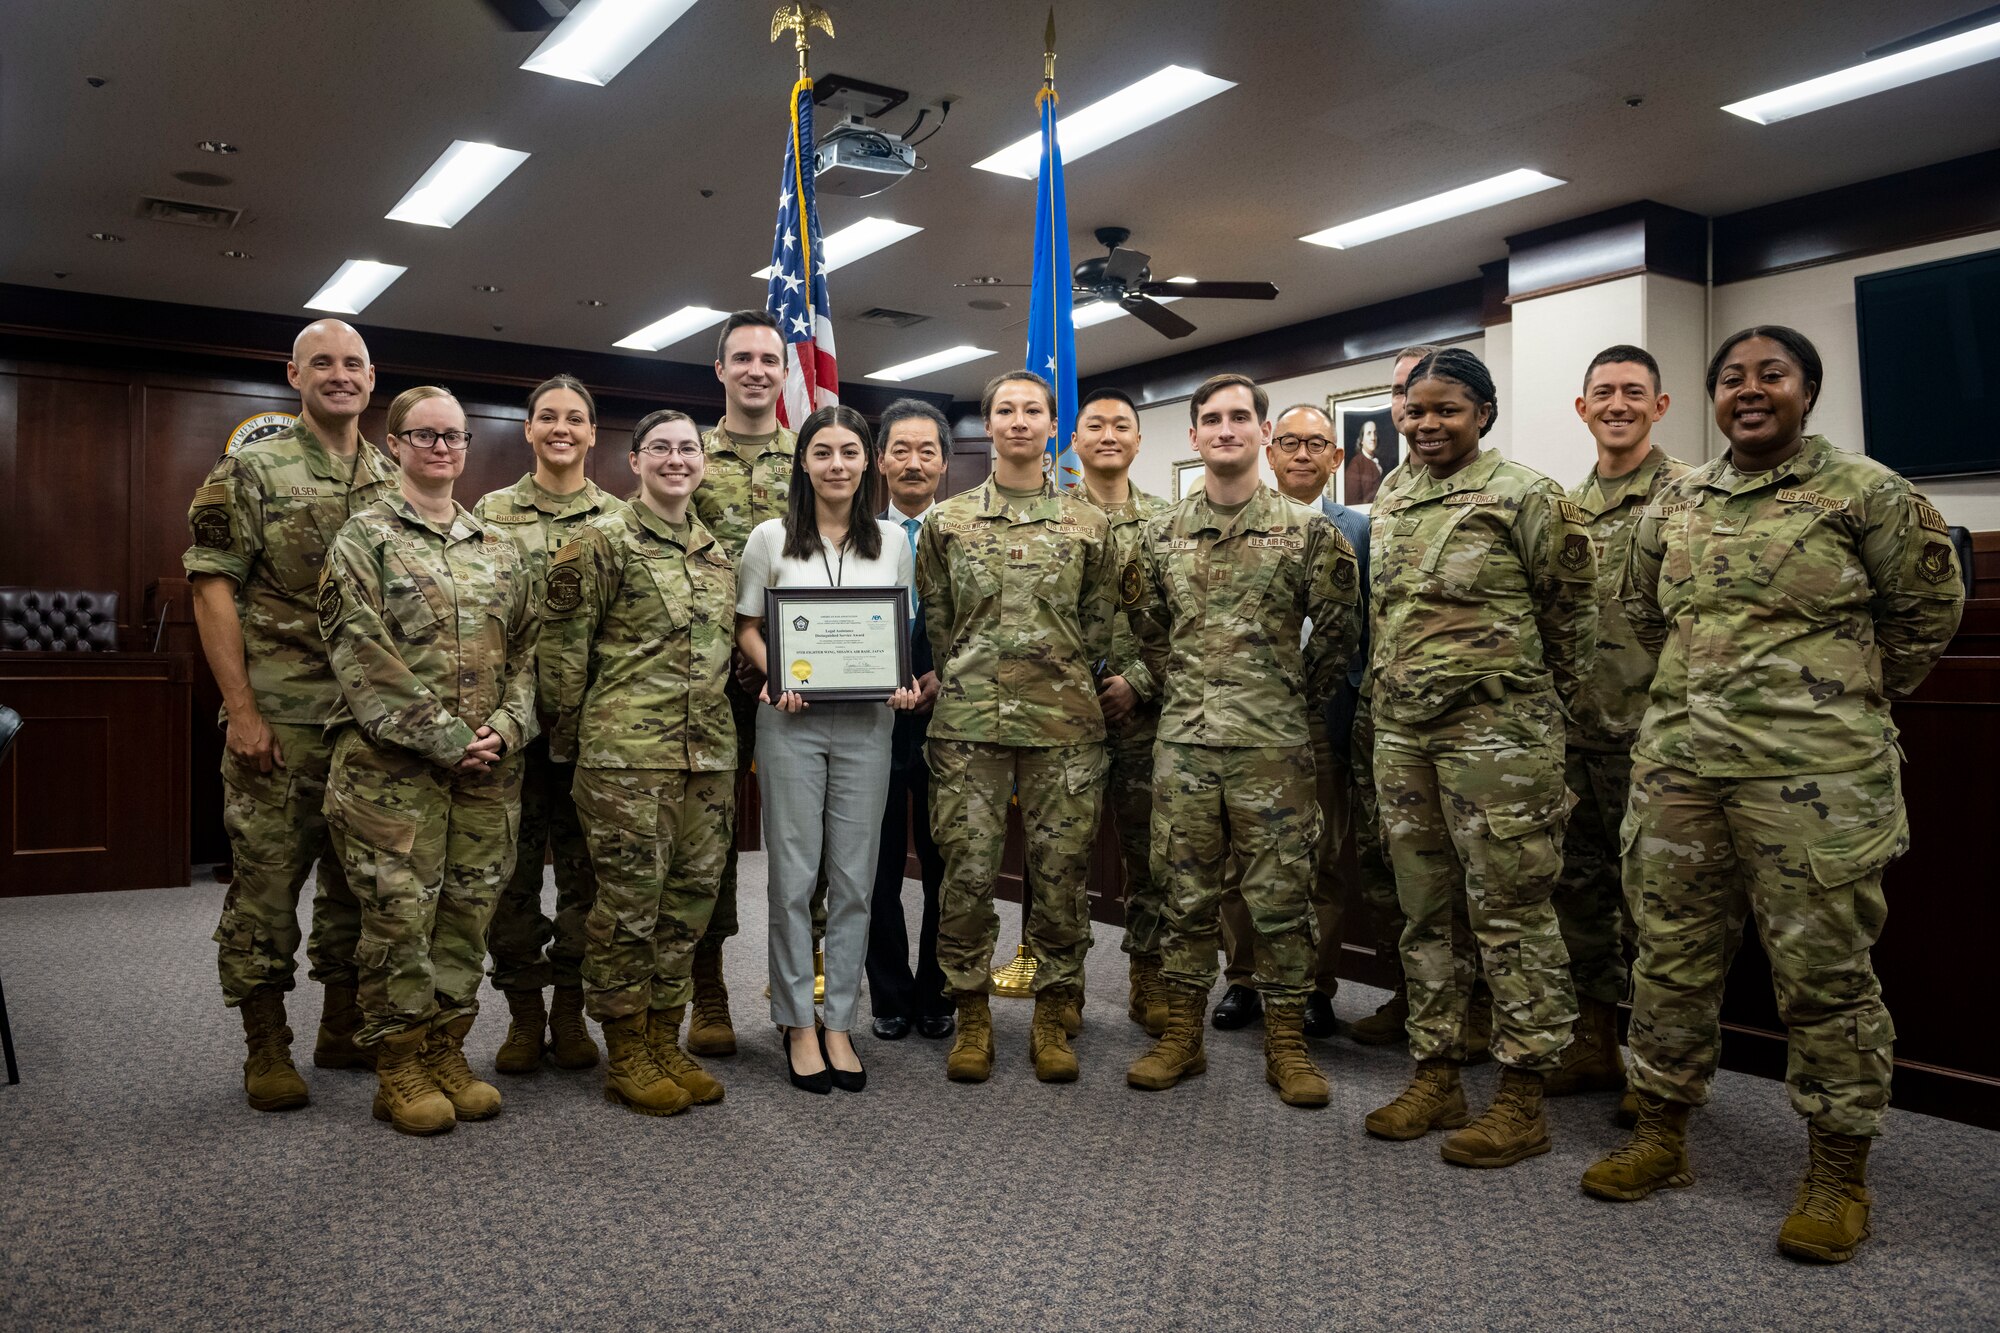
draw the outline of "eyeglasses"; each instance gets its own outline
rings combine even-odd
[[[652,459],[660,459],[673,456],[689,459],[700,457],[703,453],[703,447],[698,443],[685,443],[677,445],[656,441],[635,447],[634,452]]]
[[[441,432],[427,428],[417,428],[397,434],[420,449],[429,450],[441,443],[451,452],[461,452],[467,449],[472,439],[471,433],[466,431],[449,431]]]
[[[1286,435],[1273,440],[1274,447],[1281,453],[1287,455],[1294,455],[1303,447],[1309,455],[1316,456],[1322,455],[1335,446],[1330,440],[1317,436],[1304,438]]]

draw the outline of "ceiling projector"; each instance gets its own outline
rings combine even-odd
[[[816,185],[818,192],[850,197],[869,197],[888,189],[917,168],[916,152],[897,135],[868,126],[852,118],[840,121],[819,140],[815,163]]]

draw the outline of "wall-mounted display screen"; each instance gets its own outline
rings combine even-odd
[[[2000,250],[1856,278],[1856,300],[1866,454],[1907,476],[1920,477],[2000,471],[2000,297]]]

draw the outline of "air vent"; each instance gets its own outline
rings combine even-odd
[[[878,307],[874,307],[852,317],[861,322],[900,329],[907,328],[926,321],[932,317],[916,313]]]
[[[232,229],[240,218],[242,210],[150,197],[141,197],[138,214],[143,219],[208,229]]]

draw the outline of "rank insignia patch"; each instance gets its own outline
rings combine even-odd
[[[209,549],[226,550],[231,546],[232,528],[229,511],[225,506],[212,505],[198,508],[190,519],[196,545]]]
[[[575,610],[581,603],[581,573],[573,564],[564,564],[555,568],[548,576],[546,595],[546,606],[551,611],[564,613]]]

